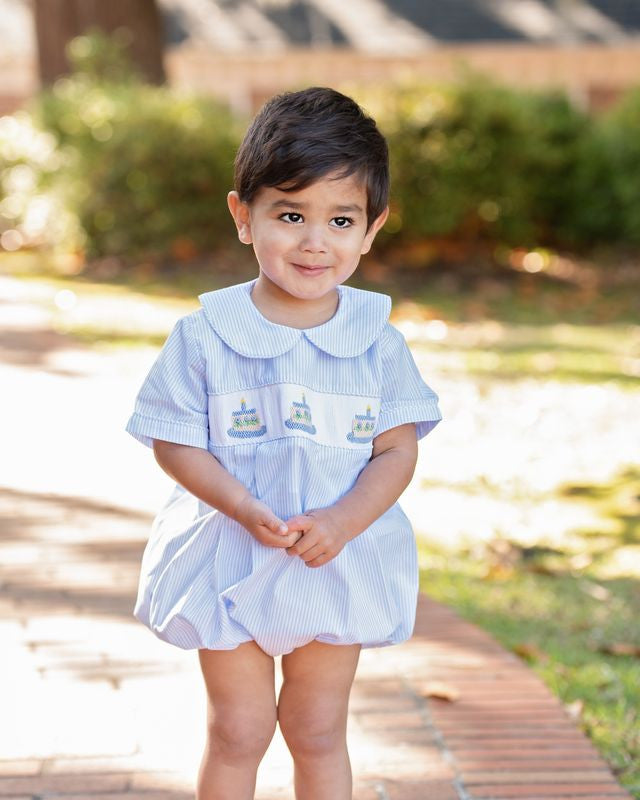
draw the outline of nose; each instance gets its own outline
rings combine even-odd
[[[300,247],[303,252],[312,253],[323,253],[327,252],[327,248],[326,233],[323,225],[309,225],[305,227],[304,234],[300,243]]]

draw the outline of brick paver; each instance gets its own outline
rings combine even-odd
[[[0,699],[10,721],[0,732],[0,799],[21,798],[183,800],[191,797],[204,731],[202,687],[193,656],[159,642],[130,618],[137,568],[148,529],[148,516],[94,503],[6,490],[0,492],[1,554],[0,630],[8,654],[9,674]],[[462,800],[579,798],[583,800],[629,797],[559,703],[527,666],[474,626],[430,598],[421,595],[415,636],[403,646],[363,651],[350,709],[350,738],[357,800]],[[261,768],[257,797],[266,800],[292,799],[289,758],[281,738],[276,739]],[[460,693],[454,703],[425,696],[435,680],[445,682]]]
[[[427,701],[429,719],[439,738],[439,742],[451,759],[461,797],[471,800],[498,800],[502,798],[537,799],[631,797],[617,783],[607,765],[567,713],[562,705],[520,659],[506,651],[484,632],[460,618],[451,610],[426,597],[421,597],[415,638],[406,646],[422,651],[428,680],[444,680],[461,693],[455,703],[431,698]],[[418,694],[425,685],[424,676],[418,677],[413,673],[408,682]]]

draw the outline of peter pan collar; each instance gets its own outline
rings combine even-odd
[[[391,307],[391,300],[387,295],[361,290],[346,286],[338,286],[339,302],[336,312],[332,318],[323,324],[309,329],[299,329],[273,323],[263,316],[252,301],[250,295],[256,280],[202,294],[199,298],[206,318],[221,339],[234,350],[243,356],[263,358],[276,357],[290,350],[303,336],[320,349],[335,357],[352,357],[364,353],[379,335],[388,319]]]

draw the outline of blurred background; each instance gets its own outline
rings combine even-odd
[[[90,555],[100,576],[126,619],[148,520],[170,487],[150,456],[122,432],[140,382],[177,317],[197,307],[197,293],[254,277],[253,255],[237,243],[226,206],[235,150],[253,113],[274,92],[323,84],[350,93],[374,116],[390,144],[393,189],[389,221],[355,278],[355,285],[392,294],[395,323],[407,337],[424,377],[440,396],[444,420],[422,446],[416,478],[402,500],[418,534],[424,591],[458,609],[528,661],[561,698],[635,796],[640,797],[640,465],[640,4],[632,0],[155,0],[0,0],[0,374],[4,391],[0,500],[4,523],[28,511],[32,526],[3,524],[0,541],[5,594],[39,607],[54,602],[42,583],[68,593],[71,569],[47,548],[61,536]],[[90,538],[101,525],[105,542],[93,549]],[[74,592],[87,589],[76,570]]]

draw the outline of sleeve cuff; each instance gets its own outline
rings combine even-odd
[[[185,423],[164,420],[145,416],[137,412],[130,417],[125,430],[143,444],[149,447],[153,447],[153,440],[157,439],[200,448],[208,449],[209,434],[207,429]]]
[[[416,432],[418,441],[424,437],[441,421],[442,417],[436,398],[419,401],[385,403],[381,410],[375,433],[376,436],[394,427],[412,422],[416,423]]]

